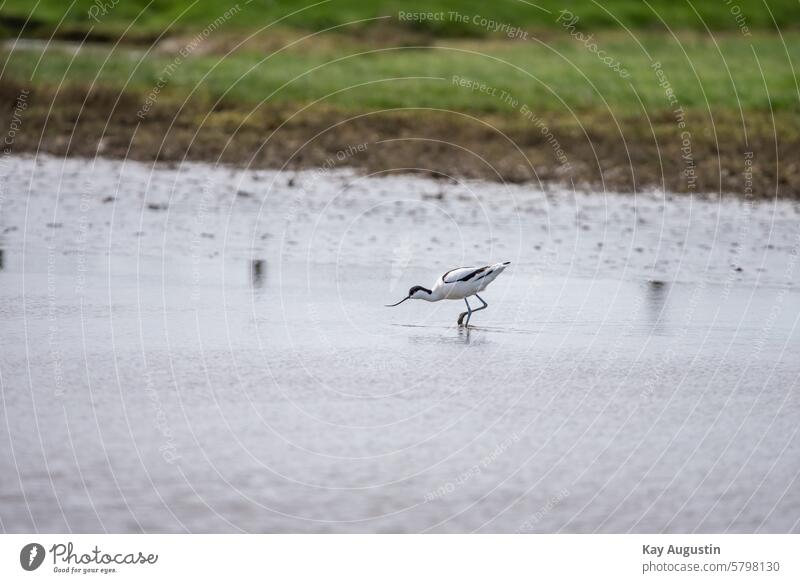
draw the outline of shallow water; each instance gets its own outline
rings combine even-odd
[[[800,530],[798,399],[798,207],[789,202],[750,204],[741,201],[551,192],[481,183],[455,184],[405,176],[360,177],[346,171],[289,173],[237,171],[194,164],[170,169],[131,163],[11,157],[3,159],[0,199],[0,386],[2,393],[0,451],[0,527],[5,531],[495,532],[783,532]],[[412,284],[428,285],[451,266],[510,259],[514,264],[484,293],[490,309],[475,314],[469,333],[454,326],[463,302],[407,302],[391,311],[381,305],[401,298]]]

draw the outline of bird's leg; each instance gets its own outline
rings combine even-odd
[[[469,321],[472,311],[472,310],[466,298],[464,298],[465,302],[467,306],[467,312],[465,312],[461,313],[458,319],[458,325],[461,326],[465,315],[467,318],[465,326],[469,326]]]
[[[465,301],[467,304],[468,311],[461,314],[458,321],[458,323],[460,326],[465,315],[467,317],[466,324],[464,325],[468,326],[472,313],[488,308],[488,304],[482,298],[476,294],[474,294],[477,299],[481,302],[482,306],[478,308],[472,309],[469,304],[465,297]]]
[[[485,302],[481,297],[476,294],[475,293],[475,297],[483,304],[482,307],[471,310],[474,312],[482,310],[487,308],[489,304]]]

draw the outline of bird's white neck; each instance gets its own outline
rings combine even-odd
[[[441,289],[433,289],[430,294],[423,294],[420,299],[423,299],[430,302],[435,302],[443,299],[443,294]]]

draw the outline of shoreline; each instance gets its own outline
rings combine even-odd
[[[139,116],[142,95],[103,88],[70,87],[57,91],[11,83],[0,89],[0,98],[13,104],[24,94],[25,109],[8,111],[2,125],[15,131],[2,151],[17,154],[40,152],[62,157],[126,159],[148,162],[178,162],[185,160],[273,170],[325,169],[326,164],[352,168],[365,173],[399,171],[445,179],[474,179],[590,191],[630,193],[656,189],[678,194],[734,196],[747,200],[800,199],[800,166],[791,162],[791,152],[800,150],[800,137],[791,131],[779,131],[791,122],[791,112],[746,112],[747,138],[742,133],[743,121],[739,115],[716,111],[710,124],[697,110],[683,111],[678,123],[671,111],[662,111],[655,117],[632,116],[625,118],[584,113],[579,120],[548,112],[514,119],[507,116],[416,108],[375,111],[347,111],[340,108],[279,105],[254,107],[236,103],[210,103],[201,99],[178,103],[166,97],[156,100],[144,116]]]

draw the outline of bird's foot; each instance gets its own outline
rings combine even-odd
[[[467,316],[468,312],[464,312],[459,315],[458,322],[457,321],[458,326],[460,326],[464,325],[463,322],[465,316]]]

